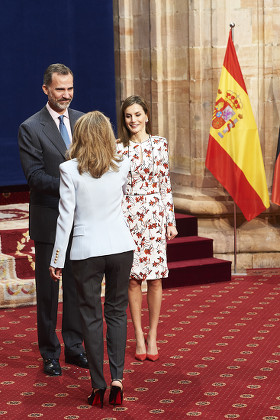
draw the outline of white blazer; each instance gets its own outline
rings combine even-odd
[[[88,172],[80,175],[77,168],[78,164],[76,159],[66,161],[59,166],[60,172],[60,191],[59,214],[57,221],[56,237],[50,265],[54,267],[64,268],[65,256],[71,231],[73,226],[73,237],[70,255],[70,260],[80,260],[92,257],[120,253],[135,249],[135,244],[122,211],[121,205],[127,181],[127,177],[131,162],[126,158],[118,164],[119,168],[118,172],[110,170],[97,179],[92,177]]]

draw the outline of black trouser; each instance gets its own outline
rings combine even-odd
[[[59,282],[54,282],[50,276],[49,271],[50,262],[53,248],[53,244],[37,242],[35,242],[35,275],[36,287],[37,309],[37,326],[39,350],[43,358],[52,358],[59,359],[61,348],[56,332],[58,300],[59,294]],[[82,344],[83,340],[81,319],[78,304],[76,285],[72,271],[71,261],[69,259],[69,249],[68,251],[65,266],[62,277],[63,295],[62,334],[66,353],[72,356],[80,354],[84,351]]]
[[[104,346],[103,319],[101,297],[101,286],[103,277],[105,274],[105,293],[104,314],[107,326],[107,348],[109,359],[111,379],[122,379],[123,375],[127,329],[127,316],[126,311],[128,304],[128,289],[129,277],[133,260],[133,251],[97,257],[93,257],[85,260],[76,261],[72,261],[74,274],[77,286],[83,325],[83,332],[93,388],[102,388],[106,387],[106,383],[103,373]]]

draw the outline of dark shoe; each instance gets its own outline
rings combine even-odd
[[[94,391],[93,389],[91,394],[88,398],[88,404],[91,405],[96,405],[100,404],[101,408],[103,408],[103,404],[104,396],[106,389],[107,388],[102,388]]]
[[[58,376],[62,374],[61,368],[58,359],[43,359],[44,369],[44,373],[51,376]]]
[[[123,399],[123,389],[122,382],[119,380],[121,387],[112,385],[109,397],[109,403],[115,406],[116,405],[122,405]]]
[[[80,353],[82,354],[71,356],[66,354],[65,357],[65,361],[66,363],[75,365],[79,367],[88,369],[89,367],[87,358],[85,353]]]

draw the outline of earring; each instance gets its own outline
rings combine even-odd
[[[149,121],[147,118],[146,123]]]

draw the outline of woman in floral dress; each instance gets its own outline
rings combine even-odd
[[[128,292],[130,309],[135,332],[136,342],[135,359],[143,361],[147,359],[155,362],[159,357],[157,346],[157,330],[162,298],[162,279],[168,276],[166,249],[166,239],[171,240],[177,235],[169,171],[167,142],[165,138],[151,135],[151,124],[149,118],[149,109],[144,99],[139,96],[130,96],[123,103],[121,109],[120,127],[121,133],[120,138],[117,143],[117,152],[128,156],[131,161],[131,168],[128,178],[128,183],[123,204],[123,209],[128,221],[131,232],[136,244],[133,265],[131,272]],[[141,323],[142,292],[141,285],[143,280],[147,280],[147,298],[149,313],[149,330],[146,343]]]

